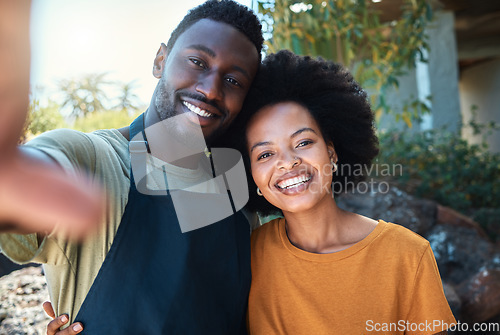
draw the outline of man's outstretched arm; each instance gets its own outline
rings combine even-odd
[[[30,51],[29,27],[31,0],[0,0],[0,174],[0,231],[6,231],[23,233],[36,232],[46,233],[52,231],[56,224],[68,226],[72,235],[81,236],[98,222],[102,206],[98,192],[83,180],[76,180],[64,174],[63,170],[45,154],[35,149],[19,148],[17,143],[25,124],[29,101]]]

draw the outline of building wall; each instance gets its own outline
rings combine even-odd
[[[428,29],[429,41],[429,59],[428,70],[430,85],[430,90],[432,97],[432,128],[437,129],[445,128],[450,131],[456,132],[460,131],[461,119],[461,113],[458,82],[459,76],[457,47],[454,28],[454,15],[452,11],[447,12],[444,11],[435,13],[435,18]]]
[[[386,102],[391,107],[391,114],[383,114],[379,121],[378,128],[383,131],[388,130],[404,130],[409,128],[403,120],[396,121],[395,114],[401,114],[405,105],[415,100],[418,96],[417,78],[415,69],[410,70],[407,70],[407,74],[403,76],[398,77],[399,87],[390,89],[385,95]],[[412,128],[413,131],[418,131],[420,126],[413,121]]]
[[[445,128],[450,131],[455,132],[460,131],[461,119],[461,111],[458,86],[459,76],[457,48],[454,30],[454,12],[437,12],[432,23],[427,28],[428,42],[430,48],[427,57],[428,63],[419,62],[414,69],[408,71],[407,75],[398,78],[400,87],[392,90],[386,94],[386,100],[395,113],[401,113],[404,105],[416,99],[423,101],[430,107],[431,111],[430,115],[424,115],[422,124],[413,124],[412,131]],[[404,122],[395,122],[393,116],[384,114],[379,125],[380,129],[406,129]],[[430,94],[431,100],[425,100]]]
[[[476,122],[487,123],[493,120],[500,125],[500,59],[496,59],[488,62],[477,65],[462,71],[460,81],[460,95],[464,125],[468,123],[472,116],[472,106],[477,106]],[[486,139],[492,152],[500,152],[500,131],[496,131]],[[480,143],[483,137],[479,136],[473,136],[471,127],[464,127],[462,131],[463,137],[469,140],[470,143]]]

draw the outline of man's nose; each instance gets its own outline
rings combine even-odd
[[[217,101],[223,99],[223,89],[222,91],[223,78],[220,77],[220,75],[214,72],[212,72],[204,75],[199,81],[195,89],[200,93],[201,93],[209,100],[213,100]]]

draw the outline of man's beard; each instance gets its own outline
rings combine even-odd
[[[209,141],[213,138],[213,134],[207,139],[205,139],[201,126],[196,124],[191,121],[187,120],[187,113],[178,113],[175,109],[175,102],[180,100],[173,92],[166,87],[164,82],[160,82],[155,99],[155,105],[157,114],[161,124],[161,131],[167,133],[163,136],[167,143],[161,150],[176,152],[183,152],[193,154],[203,152],[208,145]],[[200,97],[191,96],[194,98],[200,99]],[[189,97],[189,92],[184,94]],[[213,133],[221,133],[218,130]],[[175,156],[183,156],[176,153]],[[176,163],[169,160],[168,163]]]
[[[174,103],[175,96],[171,96],[165,88],[165,83],[162,77],[159,82],[155,99],[155,105],[156,111],[160,120],[161,121],[165,120],[170,117],[175,116],[175,101]]]
[[[163,79],[160,79],[155,100],[155,107],[160,121],[166,120],[177,115],[175,108],[176,94],[170,94]],[[175,134],[176,134],[177,138],[182,144],[189,145],[192,141],[192,135],[189,129],[180,129],[180,127],[176,127],[174,123],[171,123],[166,127]],[[220,127],[216,129],[209,135],[204,138],[208,147],[212,143],[216,142],[225,131]],[[201,101],[205,102],[207,100],[197,95],[195,96],[192,95],[191,97]],[[187,92],[186,96],[190,96]]]

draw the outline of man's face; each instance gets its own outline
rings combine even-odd
[[[228,24],[206,19],[202,19],[194,24],[180,35],[165,60],[158,63],[159,68],[157,73],[161,75],[154,103],[158,115],[161,121],[173,116],[184,114],[175,125],[175,132],[182,137],[189,137],[191,128],[199,123],[202,129],[204,137],[208,140],[216,134],[227,127],[234,118],[240,111],[245,97],[258,68],[258,53],[255,47],[246,36]],[[167,47],[161,45],[165,53]]]

